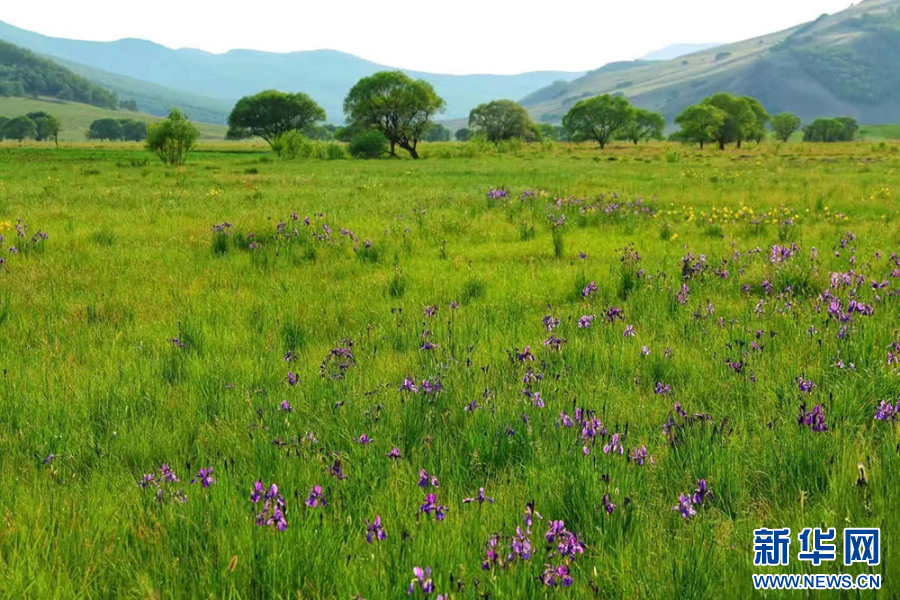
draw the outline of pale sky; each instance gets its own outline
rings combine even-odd
[[[218,53],[237,48],[282,52],[329,48],[347,52],[384,65],[440,73],[514,73],[537,70],[590,70],[616,60],[630,60],[673,43],[733,42],[784,29],[848,7],[848,0],[622,0],[556,0],[549,2],[462,0],[440,3],[427,0],[253,0],[153,0],[136,4],[127,0],[4,0],[0,9],[0,19],[18,27],[57,37],[102,41],[131,37],[147,39],[172,48],[190,47]]]

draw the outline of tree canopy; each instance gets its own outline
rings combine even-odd
[[[664,139],[665,119],[660,113],[638,108],[635,109],[633,117],[621,130],[618,137],[621,139],[631,141],[635,144],[652,139],[659,140]]]
[[[149,126],[145,145],[148,150],[155,152],[165,165],[176,166],[184,164],[188,153],[195,145],[200,135],[199,130],[190,122],[186,116],[176,108],[173,108],[165,119],[154,123]]]
[[[797,115],[785,112],[775,115],[772,119],[772,129],[777,139],[783,142],[787,142],[793,133],[800,128],[801,120]]]
[[[483,133],[487,140],[496,144],[503,140],[514,138],[531,139],[535,137],[534,124],[525,109],[514,101],[508,100],[495,100],[478,106],[471,110],[468,122],[469,129]]]
[[[757,126],[758,119],[747,97],[738,97],[725,92],[715,94],[702,100],[702,104],[713,106],[721,110],[725,114],[721,125],[714,131],[713,140],[718,143],[719,149],[724,149],[726,144],[735,143],[740,147],[741,142],[746,138],[747,134]]]
[[[9,120],[4,126],[3,131],[3,136],[7,139],[12,139],[20,142],[28,138],[35,138],[37,135],[37,130],[35,122],[27,116],[19,116]]]
[[[635,110],[625,97],[605,94],[582,100],[576,103],[563,118],[563,126],[573,141],[588,139],[593,139],[600,145],[601,149],[634,119]]]
[[[718,131],[720,131],[726,118],[726,113],[719,108],[710,104],[700,104],[687,107],[683,112],[676,117],[675,121],[681,128],[678,137],[682,142],[691,142],[700,143],[701,150],[706,143],[714,141]]]
[[[229,129],[227,135],[228,139],[239,139],[256,136],[262,138],[271,145],[275,139],[289,131],[301,131],[326,119],[326,112],[311,98],[302,92],[288,93],[271,90],[266,90],[251,96],[245,96],[238,101],[229,116],[228,121]]]
[[[396,156],[395,146],[399,146],[408,152],[413,159],[418,158],[417,144],[429,128],[434,115],[444,110],[446,102],[436,94],[431,84],[423,80],[414,80],[400,71],[383,71],[360,79],[348,93],[344,101],[344,109],[348,122],[363,128],[373,128],[381,132],[388,141],[391,156]]]
[[[856,137],[859,127],[855,119],[848,117],[838,117],[836,118],[819,118],[803,128],[803,140],[809,142],[831,142],[852,141]]]

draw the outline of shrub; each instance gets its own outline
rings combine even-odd
[[[188,120],[186,116],[177,109],[173,108],[167,118],[150,125],[145,145],[147,149],[156,153],[165,165],[176,166],[184,164],[188,153],[195,146],[200,134],[199,130]]]
[[[356,135],[353,137],[349,145],[349,152],[353,157],[366,159],[379,158],[386,153],[388,144],[387,140],[381,132],[375,131],[370,131]]]
[[[283,159],[306,158],[313,152],[313,145],[301,134],[295,130],[290,130],[272,138],[271,145],[272,149],[278,157]]]

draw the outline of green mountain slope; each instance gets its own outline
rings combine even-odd
[[[45,111],[60,119],[62,127],[59,138],[60,142],[85,141],[87,131],[94,120],[102,118],[129,118],[151,122],[161,117],[121,110],[113,110],[79,103],[67,102],[52,98],[42,98],[0,97],[0,116],[13,117],[37,111]],[[202,123],[196,123],[201,132],[201,140],[223,140],[227,129],[224,125],[213,125]]]
[[[0,96],[27,96],[36,97],[41,95],[58,97],[65,100],[73,100],[100,107],[115,108],[119,105],[115,95],[51,61],[40,57],[28,50],[0,40]]]
[[[896,99],[900,89],[900,0],[866,0],[835,15],[824,15],[815,21],[776,33],[687,55],[674,60],[650,63],[638,61],[605,66],[568,83],[548,86],[526,96],[522,102],[535,118],[556,123],[578,99],[605,93],[622,93],[638,106],[662,112],[669,122],[684,108],[715,92],[724,91],[755,96],[772,112],[791,111],[807,120],[826,115],[847,115],[866,123],[900,122],[900,103]]]
[[[326,111],[330,122],[343,122],[342,105],[344,96],[359,78],[390,68],[345,53],[329,50],[282,53],[235,50],[222,54],[213,54],[193,49],[173,50],[145,40],[127,39],[111,42],[90,42],[47,37],[0,22],[0,38],[54,58],[59,58],[113,74],[125,76],[197,95],[219,99],[231,104],[239,97],[269,88],[304,92],[312,96]],[[477,104],[497,98],[517,98],[557,80],[569,80],[579,77],[582,73],[553,71],[525,73],[517,75],[448,75],[406,71],[411,76],[429,80],[447,103],[445,118],[464,117]]]

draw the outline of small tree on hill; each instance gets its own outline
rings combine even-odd
[[[228,118],[229,129],[227,135],[228,139],[239,139],[256,136],[262,138],[271,146],[274,140],[289,131],[301,132],[326,118],[326,113],[314,100],[304,93],[286,93],[273,90],[265,90],[254,95],[241,98],[236,104]]]
[[[20,142],[28,138],[35,138],[37,135],[37,130],[35,122],[26,116],[20,116],[9,120],[5,125],[3,132],[5,138],[16,140]]]
[[[717,132],[721,129],[726,117],[725,111],[708,104],[700,104],[687,107],[683,112],[676,117],[675,122],[681,127],[681,131],[672,138],[684,142],[692,142],[699,143],[701,150],[706,143],[714,141]]]
[[[514,138],[530,139],[534,138],[534,125],[526,110],[518,104],[510,100],[497,100],[482,104],[471,110],[468,123],[469,129],[483,133],[488,140],[496,144],[503,140]]]
[[[405,149],[413,159],[418,158],[417,145],[431,125],[431,121],[435,114],[444,110],[445,101],[436,94],[432,85],[424,80],[413,80],[401,71],[384,71],[360,79],[349,92],[344,101],[344,109],[348,122],[356,125],[363,129],[374,128],[381,132],[390,144],[390,156],[396,156],[395,146]]]
[[[173,108],[166,119],[153,123],[149,127],[145,145],[147,149],[156,153],[165,165],[176,166],[184,164],[188,153],[195,146],[200,135],[199,131],[178,108]]]
[[[636,145],[639,141],[652,139],[659,140],[664,139],[665,119],[661,114],[643,109],[635,109],[634,118],[624,126],[619,135],[620,139],[631,141]]]
[[[787,142],[792,135],[800,128],[801,122],[800,118],[794,114],[785,112],[775,115],[772,119],[772,129],[777,139],[783,142]]]
[[[625,127],[629,124],[634,117],[634,109],[625,97],[605,94],[577,102],[563,118],[563,126],[573,141],[588,139],[593,139],[600,145],[601,149]]]

